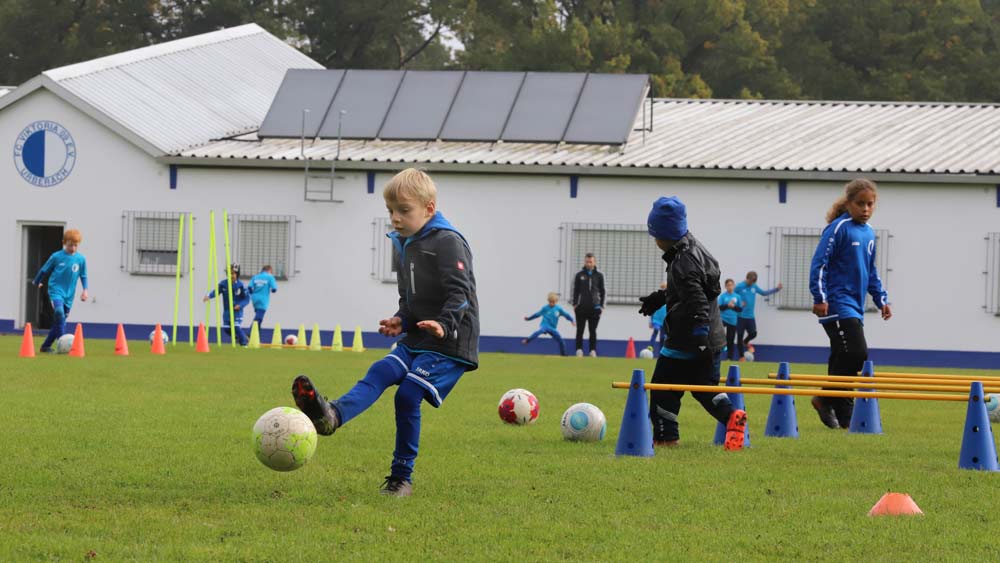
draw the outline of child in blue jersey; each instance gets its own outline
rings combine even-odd
[[[889,320],[892,315],[887,297],[876,268],[876,234],[868,224],[873,213],[877,199],[877,189],[875,183],[866,179],[854,179],[845,186],[845,194],[833,204],[826,217],[828,224],[822,234],[811,264],[810,288],[814,301],[813,309],[829,338],[831,350],[828,366],[828,375],[857,376],[867,358],[868,350],[863,329],[863,317],[866,304],[865,292],[871,295],[884,320]],[[812,403],[823,423],[830,428],[848,428],[853,410],[853,399],[813,397]]]
[[[82,286],[81,301],[88,301],[88,282],[86,270],[86,259],[77,251],[82,239],[81,233],[75,229],[66,230],[63,236],[63,249],[52,254],[33,279],[33,284],[42,289],[48,283],[48,294],[54,313],[54,320],[49,332],[41,347],[40,352],[53,352],[51,346],[65,332],[66,320],[71,310],[78,280]]]
[[[249,293],[243,282],[239,280],[240,266],[234,263],[231,267],[231,279],[232,291],[234,296],[232,309],[235,320],[232,330],[241,346],[246,346],[248,342],[247,337],[240,325],[243,319],[243,312],[246,306],[250,302]],[[223,334],[230,335],[229,282],[224,279],[219,282],[216,290],[210,291],[208,295],[203,298],[204,303],[219,295],[223,300]]]
[[[560,317],[566,318],[575,326],[575,319],[557,304],[559,295],[554,292],[550,292],[547,297],[548,305],[544,306],[537,312],[532,315],[524,317],[524,321],[529,321],[539,317],[543,318],[542,319],[539,329],[533,333],[527,338],[522,340],[522,344],[528,344],[533,340],[543,334],[547,334],[553,338],[557,343],[559,347],[561,356],[566,356],[566,351],[564,342],[558,331],[557,326]]]
[[[738,315],[742,310],[745,303],[739,295],[735,293],[735,283],[733,279],[725,279],[725,292],[719,295],[718,299],[718,303],[720,310],[720,316],[726,331],[726,352],[728,361],[735,361],[737,351],[736,342],[736,337],[738,329]]]
[[[664,325],[667,317],[667,309],[665,304],[660,309],[656,310],[650,318],[649,327],[652,331],[649,344],[654,350],[654,354],[659,354],[663,341],[666,336],[664,329]],[[660,291],[667,289],[667,282],[660,283]]]
[[[667,264],[667,287],[641,299],[640,313],[649,316],[663,306],[667,307],[667,336],[654,370],[652,383],[719,386],[720,366],[724,337],[717,299],[721,292],[719,263],[688,230],[685,205],[675,197],[661,197],[654,203],[647,220],[649,234],[664,253],[662,258]],[[657,390],[650,393],[650,418],[652,423],[654,446],[677,446],[679,441],[678,417],[684,392]],[[726,393],[692,392],[693,396],[711,416],[726,426],[725,450],[741,450],[744,444],[747,415],[744,410],[734,408]]]
[[[387,356],[371,365],[366,375],[338,400],[327,402],[306,375],[297,376],[291,389],[296,404],[313,422],[319,434],[329,436],[373,405],[387,388],[398,385],[394,396],[396,436],[390,471],[381,489],[381,494],[400,497],[413,494],[412,475],[418,451],[421,428],[421,405],[424,400],[438,409],[466,371],[477,370],[479,331],[478,301],[470,247],[465,238],[437,210],[436,187],[428,174],[412,168],[398,173],[385,187],[383,194],[394,230],[390,235],[398,255],[397,286],[399,295],[398,312],[380,322],[379,332],[387,337],[405,336]]]
[[[269,306],[270,295],[277,292],[277,284],[270,265],[264,265],[259,273],[250,279],[248,283],[248,290],[250,294],[254,311],[254,317],[253,322],[257,324],[259,329]]]
[[[738,352],[741,362],[747,350],[754,353],[754,347],[749,343],[758,335],[755,317],[755,303],[757,295],[766,296],[776,293],[784,287],[779,282],[776,287],[765,291],[756,284],[758,277],[754,270],[747,273],[746,279],[735,286],[735,292],[739,295],[742,302],[742,309],[738,314],[737,330]]]

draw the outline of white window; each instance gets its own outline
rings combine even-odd
[[[121,269],[132,274],[159,275],[176,275],[178,239],[181,226],[180,221],[184,214],[179,212],[131,211],[124,211],[122,217],[122,252]],[[187,252],[183,252],[182,274],[183,276]],[[185,220],[185,239],[188,231]],[[189,242],[185,240],[183,245],[187,246]]]
[[[812,259],[820,240],[823,228],[773,227],[769,230],[770,243],[767,282],[768,287],[773,287],[780,281],[783,285],[783,290],[766,298],[767,302],[781,309],[802,310],[812,310],[813,300],[809,287],[809,281]],[[888,259],[890,234],[884,230],[876,230],[876,266],[884,287],[888,290],[887,281],[890,270]],[[876,310],[872,298],[868,296],[866,301],[869,312]]]
[[[230,231],[233,261],[241,265],[241,277],[248,278],[257,274],[263,266],[270,265],[274,276],[280,280],[286,280],[298,273],[295,269],[296,233],[298,221],[295,216],[279,215],[257,215],[235,214],[230,216]]]
[[[985,238],[987,246],[986,266],[983,272],[986,278],[985,299],[985,303],[984,308],[988,314],[1000,315],[1000,232],[988,233]]]
[[[390,220],[386,217],[378,217],[373,220],[373,238],[372,249],[373,253],[371,274],[373,278],[385,283],[396,283],[397,279],[396,273],[399,265],[399,256],[394,244],[386,235],[393,231]]]
[[[565,223],[561,225],[560,272],[564,300],[572,297],[573,276],[582,267],[586,253],[593,253],[597,261],[597,269],[604,274],[607,303],[637,305],[639,296],[645,296],[658,289],[665,276],[666,265],[662,258],[662,253],[649,235],[646,224],[601,224]]]

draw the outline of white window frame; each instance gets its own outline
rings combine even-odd
[[[809,287],[809,279],[813,254],[820,241],[823,229],[814,227],[792,227],[776,226],[770,228],[768,232],[770,241],[766,283],[770,288],[781,282],[783,286],[782,290],[763,299],[770,305],[785,310],[812,310],[813,301]],[[887,287],[889,276],[892,271],[889,260],[890,256],[890,243],[892,236],[888,230],[876,230],[876,265],[884,287]],[[787,256],[787,243],[798,237],[808,238],[809,243],[797,245],[795,256]],[[866,298],[866,311],[877,311],[869,294]]]
[[[660,284],[666,279],[666,265],[662,258],[662,253],[648,234],[647,224],[562,223],[560,228],[559,273],[563,299],[572,300],[573,278],[582,266],[586,252],[593,252],[597,260],[597,269],[604,274],[607,304],[638,305],[638,299],[658,289]]]
[[[125,210],[122,215],[122,219],[120,269],[132,275],[177,276],[177,253],[180,219],[187,213],[179,212]],[[166,253],[172,257],[164,263],[143,263],[144,253]],[[184,276],[189,257],[187,252],[182,252],[181,276]],[[187,240],[189,229],[185,220],[184,231],[184,243],[185,248],[190,244]],[[158,225],[151,230],[148,226]]]
[[[372,264],[371,277],[383,283],[397,283],[397,277],[398,257],[391,239],[386,235],[393,230],[390,219],[386,217],[375,217],[372,223],[373,232],[372,245]]]
[[[264,265],[272,265],[272,274],[279,280],[287,280],[300,273],[296,268],[296,252],[299,247],[296,243],[296,235],[300,221],[293,215],[239,214],[230,214],[229,219],[231,246],[231,255],[234,262],[240,264],[241,269],[240,278],[248,279],[257,274]],[[279,232],[284,229],[285,241],[269,242],[253,241],[253,224],[272,224]]]
[[[1000,316],[1000,232],[992,232],[987,234],[984,238],[987,250],[985,267],[983,272],[985,279],[985,299],[983,308],[988,314]]]

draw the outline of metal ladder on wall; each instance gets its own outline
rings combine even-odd
[[[305,154],[305,126],[306,116],[309,112],[308,108],[302,110],[302,126],[300,150],[300,155],[304,163],[304,200],[310,202],[343,203],[343,199],[336,199],[334,192],[336,177],[336,163],[340,158],[341,127],[345,111],[340,111],[338,122],[338,132],[337,151],[334,161],[330,165],[329,172],[323,169],[314,169],[312,165],[314,161]]]

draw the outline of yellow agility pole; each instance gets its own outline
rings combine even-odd
[[[217,276],[217,244],[215,214],[214,210],[210,212],[210,222],[209,245],[208,253],[209,255],[208,280],[209,281],[208,288],[210,293],[216,289],[215,280]],[[214,305],[214,316],[216,331],[216,344],[221,346],[221,330],[220,307],[217,299]],[[212,303],[206,303],[206,326],[210,328],[212,325]]]
[[[188,227],[189,225],[188,238],[189,243],[188,248],[189,282],[189,345],[194,346],[195,340],[193,319],[195,315],[195,292],[194,269],[194,222],[193,213],[189,213],[188,218]]]
[[[181,283],[183,252],[184,247],[185,217],[181,212],[179,222],[177,257],[175,280],[175,290],[174,307],[171,340],[171,346],[176,346],[178,317],[180,288]]]
[[[779,380],[746,378],[741,380],[741,384],[748,385],[783,385],[803,387],[821,387],[837,389],[853,389],[858,388],[909,391],[956,392],[968,392],[971,385],[962,385],[958,382],[952,385],[933,385],[883,382],[869,378],[864,382],[839,382],[808,380]],[[986,392],[995,392],[1000,393],[1000,385],[987,386],[983,386]],[[720,382],[725,382],[726,378],[720,378]]]
[[[232,275],[229,232],[228,213],[224,208],[223,213],[223,226],[226,264],[225,268],[226,272],[227,290],[229,298],[228,301],[229,305],[228,308],[230,324],[231,347],[236,348],[234,308],[234,304],[231,273]]]
[[[701,385],[664,384],[645,384],[643,388],[650,390],[724,393],[733,393],[771,395],[813,396],[832,397],[890,399],[927,400],[954,401],[968,401],[968,395],[933,394],[929,393],[877,392],[868,392],[800,389],[777,389],[758,387],[740,387]],[[627,382],[612,382],[612,388],[621,389],[627,389],[632,385]]]
[[[890,383],[906,383],[936,385],[952,385],[967,384],[973,381],[986,381],[990,384],[1000,384],[1000,381],[990,380],[972,376],[964,377],[944,377],[935,379],[927,378],[877,377],[877,378],[862,376],[841,376],[806,374],[791,374],[790,379],[817,381],[861,382],[868,381],[880,381]],[[779,381],[775,378],[771,377],[772,380]]]
[[[921,373],[880,372],[876,372],[874,377],[896,377],[919,378],[972,378],[976,380],[987,379],[1000,380],[1000,376],[995,376],[985,375],[979,376],[964,374],[943,374]]]

